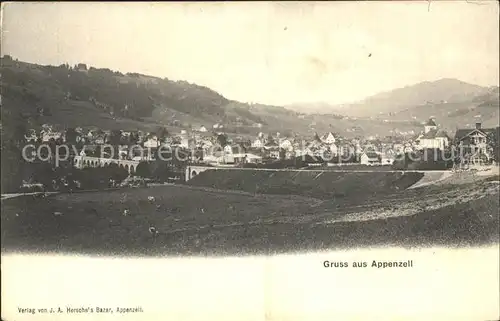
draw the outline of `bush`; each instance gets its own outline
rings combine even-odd
[[[148,178],[151,177],[151,169],[149,163],[150,162],[143,161],[139,163],[136,169],[136,175],[144,178]]]

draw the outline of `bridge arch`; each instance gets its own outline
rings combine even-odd
[[[122,160],[106,158],[102,158],[82,156],[76,156],[73,162],[75,167],[79,168],[90,167],[107,167],[111,165],[111,164],[115,164],[121,168],[125,169],[129,172],[135,172],[136,168],[139,163],[138,161]]]
[[[212,170],[217,169],[213,167],[199,166],[187,166],[185,172],[185,181],[189,181],[189,180],[203,172],[208,170]]]

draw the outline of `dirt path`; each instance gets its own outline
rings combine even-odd
[[[60,193],[58,192],[33,192],[31,193],[18,193],[2,194],[1,196],[1,200],[9,199],[24,196],[43,195],[51,195]]]
[[[408,188],[408,189],[412,189],[426,186],[434,184],[452,175],[452,173],[450,172],[424,172],[424,177],[413,185]]]

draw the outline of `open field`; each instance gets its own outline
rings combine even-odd
[[[467,184],[437,186],[370,194],[357,198],[362,189],[350,189],[351,196],[318,198],[294,195],[266,195],[193,186],[166,186],[115,191],[52,195],[44,198],[28,196],[2,201],[2,251],[57,252],[121,255],[199,255],[266,254],[301,251],[381,246],[419,247],[436,245],[455,246],[481,245],[499,241],[499,201],[498,182],[486,181]],[[158,231],[156,238],[148,230],[153,225]],[[148,196],[153,196],[155,201],[148,201]],[[365,184],[366,189],[377,185]]]

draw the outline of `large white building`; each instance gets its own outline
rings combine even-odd
[[[160,142],[157,137],[158,136],[153,136],[144,142],[144,147],[147,148],[158,148],[160,146]]]
[[[335,136],[330,132],[329,132],[325,134],[321,139],[324,143],[329,144],[334,144],[336,141]]]
[[[417,147],[419,149],[436,149],[443,150],[447,148],[450,144],[450,140],[446,132],[442,131],[443,130],[438,130],[436,123],[433,119],[429,119],[424,125],[424,132],[420,134],[416,139]]]
[[[256,139],[251,143],[251,147],[256,148],[263,148],[265,144],[263,139],[262,138],[258,138]]]

